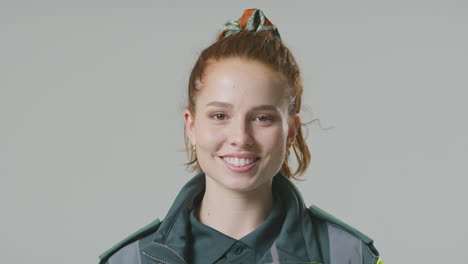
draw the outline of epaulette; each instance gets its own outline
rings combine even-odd
[[[351,226],[345,223],[332,215],[317,207],[317,206],[312,205],[309,207],[309,211],[315,216],[326,221],[328,221],[341,227],[347,231],[355,236],[366,244],[371,244],[373,243],[373,239],[372,239]]]
[[[99,256],[100,260],[99,264],[104,264],[113,254],[125,246],[150,234],[156,231],[158,228],[161,222],[159,218],[149,224],[140,229],[129,236],[111,248],[100,255]]]

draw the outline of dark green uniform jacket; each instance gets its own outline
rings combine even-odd
[[[266,220],[251,233],[238,240],[225,235],[210,227],[201,224],[194,216],[194,209],[202,199],[205,188],[205,174],[201,172],[192,178],[181,190],[163,221],[156,220],[127,238],[99,256],[101,264],[213,264],[227,263],[248,264],[277,264],[281,263],[294,264],[378,264],[382,263],[371,239],[353,228],[315,206],[306,207],[302,197],[295,185],[286,177],[279,173],[273,177],[274,207]]]

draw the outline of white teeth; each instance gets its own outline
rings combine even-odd
[[[242,167],[249,164],[253,163],[256,160],[254,159],[247,159],[231,157],[223,157],[224,160],[233,165],[238,167]]]

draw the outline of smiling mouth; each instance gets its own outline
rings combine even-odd
[[[253,158],[244,159],[246,158],[227,157],[219,157],[228,163],[234,166],[239,167],[243,167],[255,162],[260,159],[259,157]]]

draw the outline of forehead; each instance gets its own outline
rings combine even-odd
[[[250,80],[263,81],[273,81],[280,78],[280,74],[272,69],[272,68],[260,62],[255,60],[242,58],[238,57],[233,57],[229,58],[225,58],[218,60],[212,60],[208,61],[207,65],[204,72],[204,80],[209,82],[229,74],[231,77],[244,78],[249,78]]]
[[[204,73],[199,96],[202,101],[211,100],[215,100],[228,101],[233,103],[252,104],[256,103],[281,104],[284,98],[287,98],[287,87],[280,74],[264,64],[257,61],[240,58],[229,58],[216,61],[211,61]]]

